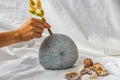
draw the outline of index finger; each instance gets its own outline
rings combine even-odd
[[[47,23],[42,20],[34,18],[32,18],[33,20],[42,24],[45,25],[45,28],[50,28],[51,26]]]

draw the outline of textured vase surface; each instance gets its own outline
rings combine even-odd
[[[42,43],[39,50],[39,59],[40,63],[45,69],[52,70],[59,70],[63,69],[70,68],[74,65],[78,57],[78,51],[77,47],[73,41],[72,39],[67,36],[63,34],[54,34],[49,36],[42,42]]]

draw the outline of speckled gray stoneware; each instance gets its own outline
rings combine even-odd
[[[68,68],[71,68],[75,63],[78,57],[78,51],[77,47],[73,41],[72,39],[71,39],[67,36],[63,34],[54,34],[52,35],[47,37],[42,43],[40,47],[39,54],[39,59],[40,63],[45,69],[52,70],[60,70]]]

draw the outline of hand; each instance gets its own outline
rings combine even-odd
[[[20,41],[26,41],[30,40],[34,38],[40,38],[42,35],[44,28],[50,28],[50,25],[39,19],[34,18],[30,18],[27,22],[18,29],[17,30],[17,31],[19,35]]]

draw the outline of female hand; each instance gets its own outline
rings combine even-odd
[[[44,28],[50,28],[50,25],[39,19],[34,18],[30,18],[26,23],[16,30],[16,32],[18,32],[20,40],[21,41],[26,41],[30,40],[34,38],[40,38],[42,35]]]

